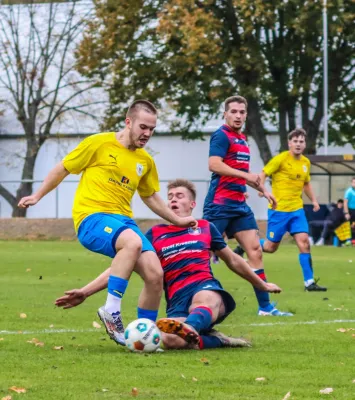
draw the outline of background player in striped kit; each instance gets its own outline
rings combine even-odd
[[[226,122],[210,137],[209,168],[212,174],[209,190],[204,203],[204,214],[203,218],[213,223],[222,235],[225,231],[228,238],[235,238],[242,247],[246,251],[250,265],[261,279],[266,280],[263,264],[262,251],[259,241],[258,229],[253,212],[245,201],[246,184],[258,190],[275,208],[276,202],[274,197],[266,191],[260,180],[260,175],[249,172],[250,152],[246,137],[242,132],[242,128],[246,120],[247,114],[247,100],[240,96],[234,96],[226,99],[224,116]],[[268,316],[292,316],[293,314],[279,311],[270,301],[269,294],[254,287],[259,306],[258,314]]]

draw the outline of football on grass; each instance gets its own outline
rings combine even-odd
[[[158,328],[153,321],[148,319],[142,318],[133,321],[126,327],[125,332],[125,337],[126,345],[128,349],[134,352],[152,352],[156,351],[159,347],[161,342],[161,334]]]

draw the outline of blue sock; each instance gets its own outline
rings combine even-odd
[[[301,266],[303,274],[304,280],[306,282],[311,280],[315,280],[313,278],[313,271],[311,254],[307,253],[302,253],[300,254],[299,255],[299,262]]]
[[[137,307],[137,311],[138,319],[141,318],[146,318],[155,322],[157,318],[158,314],[158,310],[151,310],[143,309],[139,307]]]
[[[269,294],[270,293],[262,291],[255,287],[253,287],[256,295],[259,306],[261,308],[266,311],[270,311],[273,307],[270,303],[270,299]],[[261,279],[265,282],[267,282],[265,274],[264,269],[253,270],[259,277]]]
[[[220,339],[216,337],[207,335],[201,335],[200,338],[199,348],[202,350],[203,349],[217,348],[222,347],[222,343]]]
[[[263,252],[264,250],[264,248],[263,248],[265,241],[265,239],[260,239],[260,245],[262,249]]]
[[[204,306],[200,306],[193,309],[188,316],[185,322],[187,324],[191,326],[196,329],[197,332],[200,332],[202,330],[207,329],[210,327],[212,320],[212,310],[209,308]]]
[[[124,294],[128,284],[128,280],[118,277],[111,275],[110,276],[108,282],[108,293],[109,293],[114,296],[120,298],[122,298]]]

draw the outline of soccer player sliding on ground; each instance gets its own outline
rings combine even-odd
[[[281,289],[277,285],[265,282],[257,276],[245,261],[228,247],[214,225],[205,220],[198,220],[198,229],[186,228],[164,224],[155,226],[147,232],[147,237],[155,249],[160,260],[164,274],[164,289],[167,302],[167,318],[162,318],[157,321],[158,327],[164,332],[163,341],[166,348],[175,349],[192,348],[247,347],[251,344],[243,338],[233,338],[213,329],[214,325],[224,320],[235,308],[235,303],[233,298],[214,277],[210,265],[210,250],[215,251],[231,270],[245,279],[261,291],[276,293],[280,293]],[[196,205],[196,191],[194,186],[191,182],[181,179],[168,183],[168,206],[178,217],[185,218],[191,215]],[[66,293],[66,295],[56,300],[56,305],[61,307],[68,308],[78,305],[87,297],[103,289],[107,284],[109,270],[81,289],[75,289]]]
[[[136,190],[145,204],[159,216],[178,226],[196,226],[196,220],[190,216],[182,218],[173,213],[157,193],[159,189],[158,175],[154,161],[150,155],[143,149],[153,134],[157,121],[157,111],[153,104],[145,100],[137,100],[128,109],[125,121],[125,127],[122,131],[97,134],[90,136],[84,140],[58,164],[51,170],[39,189],[35,194],[22,198],[19,203],[19,207],[33,206],[44,196],[59,185],[68,174],[82,174],[76,193],[73,208],[73,220],[79,241],[83,246],[92,251],[112,258],[111,270],[108,282],[108,293],[105,305],[98,310],[98,314],[105,326],[110,338],[118,344],[124,345],[124,328],[121,316],[121,301],[133,270],[140,275],[145,284],[140,296],[138,306],[138,318],[156,319],[163,287],[162,270],[156,254],[151,244],[140,231],[132,217],[131,201]]]

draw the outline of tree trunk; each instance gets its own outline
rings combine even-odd
[[[22,180],[33,180],[35,162],[40,148],[38,144],[35,139],[31,138],[31,139],[27,141],[27,147],[26,156],[22,176]],[[18,208],[17,206],[18,202],[22,197],[31,195],[33,188],[33,182],[22,182],[16,192],[16,200],[15,205],[13,208],[12,217],[25,217],[27,212],[27,208]]]
[[[279,125],[280,145],[280,152],[287,150],[288,146],[287,135],[287,108],[284,100],[282,98],[279,103]]]
[[[270,160],[272,156],[271,152],[270,147],[267,140],[266,132],[263,126],[258,101],[254,98],[248,97],[248,108],[247,129],[247,133],[251,135],[255,140],[259,150],[260,156],[265,164]]]

